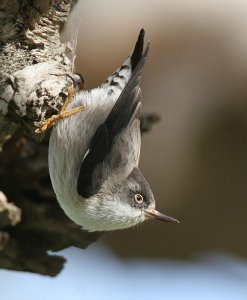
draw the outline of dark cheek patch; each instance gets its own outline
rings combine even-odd
[[[140,187],[140,190],[134,192],[139,193],[143,196],[144,200],[144,203],[146,203],[146,205],[149,205],[152,198],[151,190],[146,180],[139,169],[138,168],[134,168],[129,176],[129,178],[135,182],[137,182]]]

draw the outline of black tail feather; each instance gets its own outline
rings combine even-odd
[[[131,57],[131,66],[133,72],[134,70],[141,59],[142,57],[144,41],[144,37],[145,33],[144,29],[141,29],[141,30],[138,37],[134,50]]]

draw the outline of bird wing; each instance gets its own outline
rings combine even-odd
[[[138,64],[142,57],[144,38],[145,33],[144,29],[141,29],[133,51],[131,55],[127,57],[127,59],[123,62],[122,66],[117,69],[114,73],[109,76],[101,86],[107,93],[111,95],[114,91],[119,89],[122,90],[122,87],[125,86]]]
[[[103,183],[111,173],[116,166],[117,160],[114,158],[115,164],[110,163],[112,159],[105,159],[111,155],[116,157],[117,155],[111,151],[113,147],[120,135],[119,134],[131,124],[134,118],[139,118],[139,110],[141,98],[141,93],[139,85],[141,74],[149,48],[149,43],[142,55],[142,48],[141,50],[141,55],[130,78],[109,114],[104,123],[101,124],[97,129],[92,139],[88,150],[83,160],[79,174],[77,185],[77,190],[79,194],[85,198],[88,198],[99,192],[100,189]],[[115,149],[114,151],[121,151],[121,149]],[[135,50],[132,55],[135,53]]]

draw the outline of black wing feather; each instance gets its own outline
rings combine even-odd
[[[77,188],[78,193],[85,198],[87,198],[91,196],[100,189],[101,184],[101,180],[92,180],[94,171],[96,166],[102,162],[109,151],[111,146],[111,139],[107,127],[103,122],[97,129],[93,137],[88,153],[84,159],[81,167],[78,179]],[[102,177],[102,174],[99,174],[99,177]]]
[[[141,29],[139,35],[133,52],[131,58],[131,66],[133,72],[141,59],[142,57],[142,56],[144,41],[144,37],[145,33],[144,29]]]
[[[77,188],[78,193],[85,198],[89,198],[95,194],[100,190],[102,184],[108,175],[103,173],[100,165],[104,160],[108,153],[110,153],[113,144],[116,137],[123,129],[127,127],[137,106],[141,99],[140,89],[139,85],[141,73],[148,53],[149,45],[148,45],[144,53],[140,58],[130,79],[123,90],[104,123],[101,124],[97,129],[93,137],[89,148],[89,152],[83,160],[78,179]],[[94,177],[94,171],[97,166],[97,173]],[[143,44],[143,38],[144,34],[142,32],[142,46]],[[142,48],[137,51],[141,51],[142,54]],[[133,55],[136,55],[134,49]],[[141,32],[138,39],[139,41]]]

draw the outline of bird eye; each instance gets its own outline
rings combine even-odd
[[[143,196],[140,194],[135,194],[135,201],[139,204],[141,204],[143,201]]]

